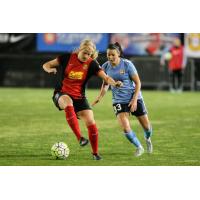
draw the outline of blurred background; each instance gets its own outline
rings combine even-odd
[[[125,57],[133,61],[139,73],[142,83],[142,89],[169,90],[169,78],[167,66],[163,67],[160,66],[160,58],[164,51],[172,46],[173,41],[175,37],[180,38],[181,42],[184,46],[187,63],[184,71],[183,84],[183,90],[200,91],[200,33],[37,33],[0,33],[0,87],[37,87],[41,88],[54,86],[54,78],[43,71],[42,64],[47,61],[54,58],[59,55],[65,53],[69,53],[78,47],[82,39],[89,38],[95,42],[100,53],[98,59],[99,63],[102,64],[106,61],[106,49],[109,43],[112,43],[118,41],[122,46]],[[88,84],[88,88],[95,88],[100,87],[101,81],[98,77],[93,77]]]

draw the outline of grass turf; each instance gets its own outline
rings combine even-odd
[[[126,139],[122,134],[111,106],[111,92],[108,92],[104,99],[93,109],[99,132],[99,150],[104,160],[98,161],[92,160],[90,145],[82,148],[78,144],[74,135],[69,128],[65,120],[64,113],[57,110],[51,101],[52,89],[6,88],[0,88],[0,166],[61,166],[65,165],[74,166],[181,166],[200,165],[200,130],[199,126],[200,120],[200,93],[196,92],[185,92],[181,94],[172,94],[168,92],[154,91],[143,91],[143,94],[153,128],[153,136],[154,152],[151,156],[146,153],[142,156],[138,158],[133,156],[134,148]],[[70,155],[67,160],[56,160],[52,159],[50,150],[52,145],[58,141],[62,141],[68,144],[70,151]],[[135,118],[131,117],[132,127],[136,132],[143,145],[145,146],[142,129]],[[98,95],[98,90],[87,90],[87,95],[90,102]],[[84,136],[87,136],[87,131],[82,122],[80,124]]]

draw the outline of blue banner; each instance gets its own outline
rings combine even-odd
[[[37,36],[37,51],[42,52],[70,52],[74,50],[79,47],[81,41],[85,39],[91,39],[96,45],[97,49],[101,52],[105,52],[108,45],[109,39],[109,34],[103,33],[38,33]]]
[[[111,34],[110,41],[112,43],[119,42],[121,45],[125,55],[137,55],[141,56],[154,55],[161,55],[166,48],[170,48],[172,45],[173,41],[175,37],[180,37],[180,33],[113,33],[115,34]]]

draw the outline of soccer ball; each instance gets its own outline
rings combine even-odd
[[[51,149],[51,153],[54,159],[66,159],[69,155],[70,150],[69,149],[67,145],[68,144],[66,144],[63,142],[58,142],[54,144]]]
[[[165,55],[165,60],[169,61],[170,59],[171,61],[172,56],[173,55],[169,52],[168,51]]]

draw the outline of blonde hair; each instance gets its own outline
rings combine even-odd
[[[78,50],[77,51],[77,52],[86,48],[92,48],[93,50],[93,52],[91,56],[92,59],[96,59],[98,56],[98,51],[96,50],[96,46],[93,42],[93,41],[89,39],[87,39],[83,40],[80,44],[80,46]]]

